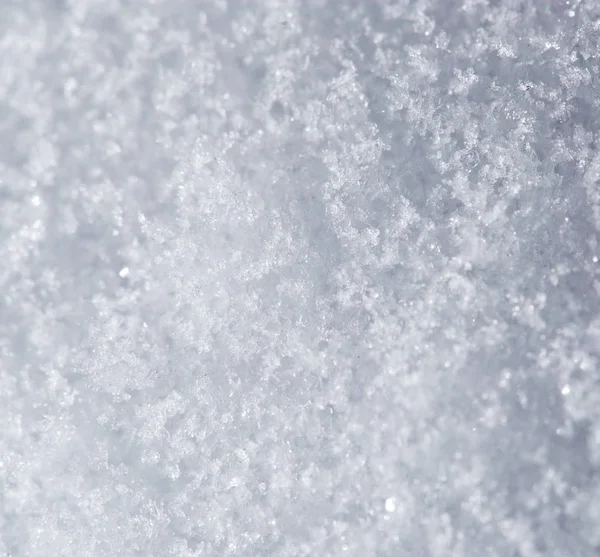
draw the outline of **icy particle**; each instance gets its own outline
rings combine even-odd
[[[237,477],[232,477],[226,486],[226,491],[229,491],[233,489],[242,485],[243,485],[243,482],[241,478]]]
[[[571,389],[569,385],[565,385],[561,390],[562,395],[565,396],[569,395],[571,391]]]
[[[121,278],[125,278],[129,276],[130,271],[128,267],[124,267],[119,271],[119,275]]]
[[[394,497],[388,497],[385,501],[385,510],[387,513],[391,513],[395,512],[396,508],[396,498]]]

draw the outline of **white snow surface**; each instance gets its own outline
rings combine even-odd
[[[0,11],[0,557],[57,557],[595,557],[600,553],[600,4],[592,0],[3,0]]]

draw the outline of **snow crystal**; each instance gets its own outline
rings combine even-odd
[[[338,2],[321,0],[138,0],[25,0],[2,3],[0,108],[0,557],[233,556],[245,557],[364,556],[597,557],[600,547],[600,242],[600,10],[594,1],[396,0]]]
[[[385,508],[386,512],[391,513],[393,513],[396,509],[396,501],[394,497],[390,497],[385,500]]]

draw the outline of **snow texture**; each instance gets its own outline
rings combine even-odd
[[[595,0],[2,0],[0,15],[0,557],[169,557],[592,557],[600,555],[600,8]]]

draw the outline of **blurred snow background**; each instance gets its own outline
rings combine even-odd
[[[600,83],[600,4],[591,0],[405,0],[371,1],[291,0],[3,0],[0,9],[0,552],[3,557],[164,556],[588,557],[600,555]]]

